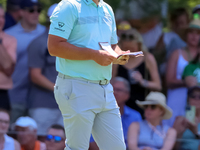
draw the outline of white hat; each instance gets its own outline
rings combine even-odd
[[[15,121],[15,126],[26,127],[34,127],[32,128],[37,129],[37,124],[35,120],[27,116],[26,117],[22,117],[18,118],[16,122]]]
[[[142,106],[147,105],[158,105],[165,109],[165,113],[162,118],[163,119],[170,119],[172,116],[172,112],[171,108],[169,108],[166,104],[166,99],[165,95],[159,92],[150,92],[145,99],[145,101],[141,101],[137,100],[136,102],[138,106],[142,107],[140,108],[145,108]]]
[[[47,14],[49,18],[52,14],[54,10],[58,4],[56,3],[52,5],[49,7]]]

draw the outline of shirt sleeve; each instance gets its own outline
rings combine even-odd
[[[50,34],[61,37],[65,39],[69,39],[68,38],[72,30],[77,19],[77,11],[76,7],[69,2],[63,1],[61,1],[55,9],[51,17],[50,18],[51,23],[49,33]]]
[[[182,79],[184,79],[188,76],[193,76],[193,72],[190,64],[186,66],[182,75]]]

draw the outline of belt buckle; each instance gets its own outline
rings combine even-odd
[[[99,83],[99,85],[103,85],[102,82],[102,80],[100,80]]]
[[[105,80],[101,80],[99,81],[99,85],[104,85],[108,84],[109,81],[106,79]],[[103,83],[102,84],[102,82],[103,82]]]

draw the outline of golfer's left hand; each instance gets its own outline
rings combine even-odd
[[[129,59],[129,56],[127,55],[123,55],[125,56],[121,56],[121,59],[115,59],[117,60],[113,61],[113,64],[116,64],[123,65],[127,63]],[[128,51],[122,51],[119,53],[117,54],[119,55],[127,53],[130,53],[129,49]]]

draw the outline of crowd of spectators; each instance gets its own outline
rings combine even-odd
[[[148,3],[156,12],[160,11],[161,16],[147,14],[140,3],[134,0],[122,1],[116,11],[117,32],[119,40],[119,45],[123,51],[129,50],[132,52],[143,51],[144,57],[131,57],[126,65],[113,65],[112,78],[111,82],[116,100],[120,109],[124,138],[128,150],[156,150],[160,149],[165,150],[196,150],[200,149],[200,50],[200,5],[198,5],[190,12],[185,8],[178,8],[169,13],[169,32],[164,32],[161,20],[161,17],[167,17],[167,1],[165,0],[155,7],[153,2]],[[49,55],[47,45],[48,32],[50,23],[49,18],[57,4],[54,4],[48,9],[46,26],[39,24],[39,16],[42,10],[42,5],[36,0],[7,0],[7,5],[6,12],[0,5],[0,150],[63,150],[65,146],[65,132],[63,126],[63,121],[61,113],[55,100],[53,91],[57,73],[55,67],[55,57]],[[95,139],[91,136],[89,150],[98,150],[98,143],[95,143]]]

